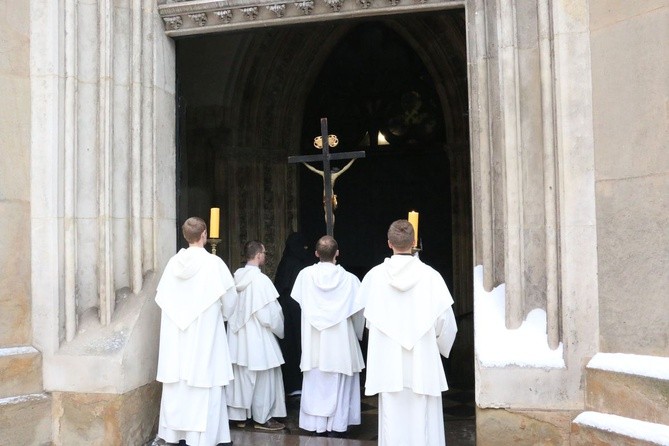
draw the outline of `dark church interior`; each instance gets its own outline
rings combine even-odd
[[[340,141],[330,152],[365,151],[365,157],[356,160],[337,180],[333,190],[337,198],[334,231],[340,250],[339,264],[360,277],[390,254],[385,233],[390,223],[413,210],[419,212],[420,259],[441,272],[453,296],[459,332],[450,358],[443,361],[455,400],[453,419],[473,422],[474,402],[472,218],[468,116],[468,95],[464,9],[453,9],[433,13],[378,17],[371,20],[350,20],[183,38],[176,41],[177,67],[177,222],[195,214],[207,219],[211,207],[221,207],[221,244],[217,252],[233,271],[241,264],[240,247],[249,239],[263,240],[269,256],[265,271],[272,279],[289,233],[297,230],[313,242],[325,233],[322,177],[299,164],[287,164],[287,156],[318,154],[312,140],[320,134],[320,118],[327,117],[330,132]],[[347,160],[332,161],[334,172],[346,166]],[[311,166],[323,170],[317,162]]]

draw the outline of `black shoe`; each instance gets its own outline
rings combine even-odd
[[[332,431],[328,432],[328,437],[335,438],[346,438],[347,431],[341,432],[335,431]]]

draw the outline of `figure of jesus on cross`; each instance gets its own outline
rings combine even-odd
[[[290,156],[288,159],[288,163],[303,163],[312,171],[323,177],[324,193],[324,205],[327,235],[333,236],[334,220],[334,216],[333,211],[336,206],[336,196],[333,191],[334,184],[337,178],[349,168],[357,158],[361,158],[365,157],[365,151],[347,152],[331,154],[329,150],[329,138],[327,122],[327,118],[321,118],[321,128],[322,154],[316,155]],[[330,160],[339,160],[341,159],[350,159],[349,163],[342,169],[333,173],[330,164]],[[311,166],[305,163],[317,161],[324,163],[322,171]]]

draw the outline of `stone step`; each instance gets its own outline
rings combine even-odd
[[[19,445],[44,446],[52,444],[51,399],[49,395],[44,393],[37,393],[4,398],[0,398],[0,444],[13,445]]]
[[[653,423],[605,413],[588,411],[580,414],[573,420],[571,427],[570,446],[610,445],[623,446],[630,446],[669,445],[669,426],[663,424]]]
[[[669,425],[669,358],[626,354],[598,353],[588,364],[586,368],[586,410],[618,415],[648,422]]]
[[[43,391],[42,374],[42,360],[41,353],[31,346],[21,346],[23,347],[0,348],[0,384],[0,398],[17,395],[39,393]]]

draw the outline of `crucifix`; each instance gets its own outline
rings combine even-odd
[[[311,170],[323,176],[325,218],[327,235],[333,236],[334,221],[333,206],[333,185],[336,178],[349,168],[355,159],[365,157],[365,151],[346,152],[331,154],[329,150],[330,145],[335,146],[338,142],[336,136],[328,134],[327,118],[321,118],[321,136],[314,139],[314,145],[319,148],[322,146],[322,153],[318,155],[310,155],[292,156],[288,157],[288,163],[303,163]],[[340,171],[333,174],[330,165],[330,160],[340,160],[342,159],[350,159],[351,161]],[[307,164],[309,162],[322,162],[323,166],[322,172]]]

